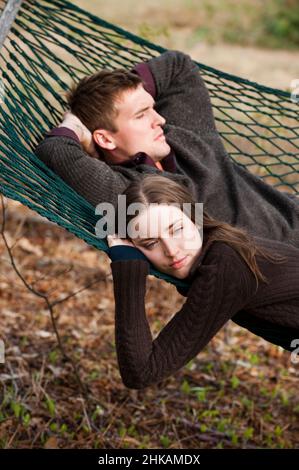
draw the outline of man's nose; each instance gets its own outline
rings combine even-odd
[[[166,121],[165,118],[158,113],[154,110],[152,111],[154,112],[153,119],[153,125],[156,126],[161,126],[165,125]]]

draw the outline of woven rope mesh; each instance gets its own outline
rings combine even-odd
[[[135,64],[161,53],[164,49],[148,42],[100,19],[63,0],[45,1],[24,0],[22,6],[0,53],[1,82],[0,102],[0,190],[5,196],[18,200],[98,248],[106,250],[106,244],[94,236],[96,219],[93,208],[34,156],[33,150],[46,131],[58,123],[65,108],[65,93],[71,85],[83,76],[104,67],[109,68],[121,67],[130,68]],[[299,195],[299,105],[291,101],[289,93],[261,86],[242,79],[225,74],[202,64],[198,64],[211,96],[218,129],[231,158],[279,189]],[[6,3],[0,0],[0,12]]]

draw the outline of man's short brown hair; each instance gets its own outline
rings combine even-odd
[[[92,132],[100,128],[106,129],[116,133],[117,129],[114,122],[117,115],[116,100],[122,92],[136,88],[142,83],[142,79],[136,74],[123,69],[117,69],[112,71],[104,70],[98,72],[90,76],[85,77],[67,93],[67,100],[72,113],[76,115],[87,128]]]

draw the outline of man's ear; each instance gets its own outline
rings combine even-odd
[[[108,150],[115,150],[116,146],[115,141],[111,132],[107,130],[103,129],[98,129],[93,132],[93,138],[97,145],[103,149]]]

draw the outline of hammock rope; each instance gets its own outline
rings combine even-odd
[[[0,190],[5,196],[18,201],[63,227],[96,248],[107,252],[107,244],[95,236],[96,215],[93,207],[41,162],[33,153],[35,147],[49,129],[58,124],[66,107],[64,95],[72,83],[102,68],[131,68],[136,64],[162,53],[165,49],[105,21],[64,0],[24,0],[0,52]],[[230,157],[238,164],[246,168],[280,190],[299,195],[299,105],[291,101],[289,92],[266,87],[197,63],[210,93],[217,126]],[[154,270],[152,274],[180,285],[184,284]],[[0,0],[0,13],[4,10],[5,2]]]

